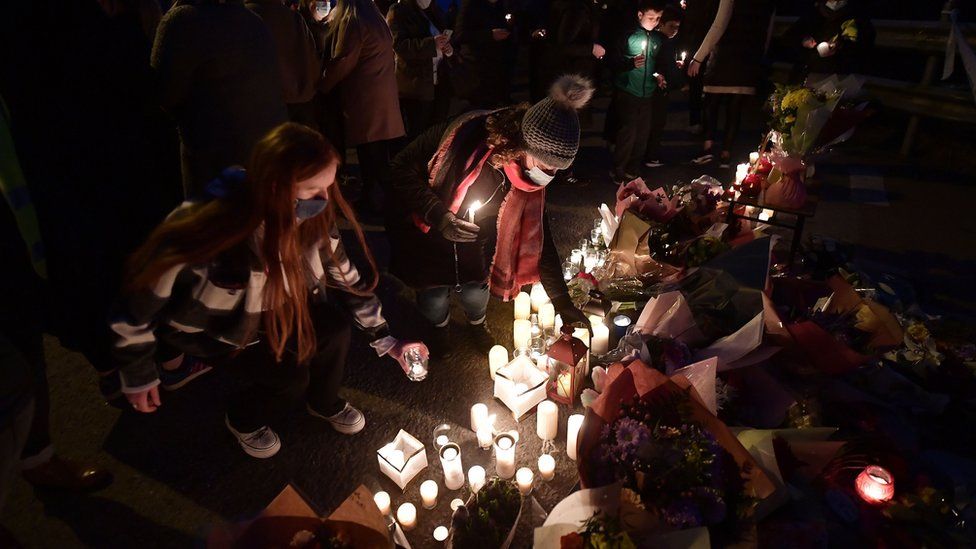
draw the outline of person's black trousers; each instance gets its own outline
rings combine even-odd
[[[651,106],[652,111],[649,138],[643,158],[644,162],[656,161],[660,160],[660,152],[662,139],[667,120],[669,96],[667,92],[657,89],[652,97]]]
[[[639,175],[639,164],[644,157],[647,147],[651,129],[653,106],[653,97],[641,98],[619,89],[615,91],[614,101],[617,125],[614,154],[614,176],[621,179],[624,175]]]
[[[703,79],[707,63],[707,59],[706,62],[702,64],[696,77],[688,77],[688,98],[689,120],[689,125],[694,126],[702,123],[703,110],[704,86]],[[688,59],[689,64],[692,61]]]
[[[316,334],[317,352],[306,364],[297,364],[294,337],[290,341],[281,362],[277,364],[272,350],[264,338],[226,361],[226,365],[249,383],[248,387],[230,398],[227,414],[230,425],[240,432],[252,432],[282,419],[298,405],[307,403],[313,410],[324,416],[330,416],[342,411],[346,403],[338,396],[351,339],[351,325],[344,311],[329,303],[311,305],[310,313]]]
[[[430,100],[426,100],[401,96],[399,99],[401,111],[406,130],[406,145],[431,127],[447,120],[449,116],[451,93],[450,84],[446,80],[448,76],[446,68],[441,71],[440,80],[435,87],[434,98]]]

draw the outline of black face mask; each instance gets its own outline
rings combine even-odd
[[[328,199],[319,197],[309,199],[296,199],[295,210],[296,219],[302,220],[309,219],[322,213],[326,208],[328,204]]]

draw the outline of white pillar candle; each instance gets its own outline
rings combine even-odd
[[[577,445],[578,435],[583,422],[584,416],[580,414],[574,414],[569,417],[567,425],[567,454],[570,459],[577,460]]]
[[[421,484],[420,489],[421,498],[425,509],[432,509],[436,506],[438,491],[438,486],[436,482],[432,480],[426,480]]]
[[[606,354],[609,350],[609,337],[610,333],[608,327],[602,324],[593,324],[593,337],[591,349],[591,352],[596,355],[601,355]]]
[[[455,511],[460,507],[464,505],[464,501],[460,498],[456,498],[451,501],[450,505],[451,511]]]
[[[379,491],[374,496],[374,501],[379,510],[382,515],[389,515],[391,511],[391,499],[389,494],[384,491]]]
[[[589,348],[591,347],[591,343],[590,332],[585,328],[575,328],[573,333],[573,337],[579,339]],[[587,353],[585,360],[585,370],[584,375],[588,375],[590,367],[589,353]]]
[[[487,449],[491,447],[494,435],[493,423],[494,424],[495,415],[491,415],[488,419],[483,422],[477,431],[476,434],[479,446],[482,449]]]
[[[516,472],[516,480],[521,495],[525,496],[531,493],[533,485],[534,474],[531,469],[523,467]]]
[[[542,454],[538,461],[538,468],[542,479],[547,481],[554,479],[555,467],[555,459],[549,454]]]
[[[449,529],[443,526],[439,526],[434,529],[433,534],[435,541],[442,542],[446,540],[449,534]]]
[[[511,479],[515,473],[515,440],[513,436],[507,433],[502,433],[495,437],[494,443],[496,467],[496,472],[498,476],[504,479]]]
[[[541,440],[553,440],[556,438],[558,429],[558,407],[552,401],[546,400],[538,404],[537,413],[537,434]]]
[[[549,299],[541,283],[537,283],[532,286],[530,296],[531,312],[538,313],[544,304],[549,303]]]
[[[748,174],[749,165],[743,163],[737,165],[736,170],[735,177],[735,181],[736,185],[740,185]]]
[[[529,316],[531,313],[531,300],[529,294],[521,292],[514,298],[514,318],[517,320],[528,320]]]
[[[471,430],[477,432],[481,425],[488,417],[488,409],[486,405],[482,403],[476,403],[471,408],[470,414]]]
[[[539,310],[539,321],[543,328],[548,330],[554,328],[555,324],[555,315],[554,306],[550,303],[544,303]]]
[[[605,321],[604,317],[597,315],[588,315],[588,319],[593,327],[600,325],[605,325]]]
[[[476,465],[469,469],[467,475],[470,490],[474,493],[478,492],[485,483],[486,472],[484,468]]]
[[[490,376],[493,381],[495,379],[497,370],[508,363],[510,358],[507,349],[500,345],[495,345],[490,350],[488,356]]]
[[[527,319],[519,319],[514,321],[513,328],[513,340],[515,349],[525,351],[529,347],[531,340],[531,322]]]
[[[411,503],[404,503],[397,509],[397,519],[402,528],[407,531],[411,530],[416,526],[417,514],[416,507]]]
[[[446,488],[450,490],[456,490],[462,487],[464,483],[464,473],[461,456],[460,449],[457,444],[451,443],[440,449],[440,459],[444,473],[445,483]]]

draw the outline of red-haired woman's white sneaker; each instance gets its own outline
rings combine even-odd
[[[347,402],[341,412],[331,416],[325,416],[319,413],[307,405],[307,410],[310,415],[328,421],[333,428],[340,433],[350,435],[360,432],[366,426],[365,418],[361,411],[360,411]]]
[[[247,433],[240,432],[233,428],[228,419],[225,415],[225,423],[228,429],[237,439],[243,450],[249,455],[256,458],[269,458],[275,455],[281,449],[281,443],[279,437],[270,427],[264,426],[255,431]]]

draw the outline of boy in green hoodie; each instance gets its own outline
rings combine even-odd
[[[614,163],[614,182],[625,182],[638,176],[640,163],[643,159],[647,147],[653,109],[652,98],[658,86],[663,84],[663,77],[655,72],[655,59],[662,45],[662,34],[651,32],[657,27],[666,5],[665,0],[640,0],[636,14],[636,20],[630,30],[621,34],[612,45],[608,58],[613,72],[615,118],[618,124],[615,138]]]

